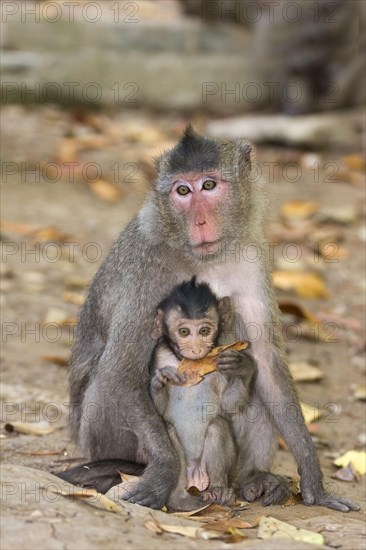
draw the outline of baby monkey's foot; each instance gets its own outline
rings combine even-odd
[[[206,490],[201,493],[201,499],[205,502],[216,502],[222,505],[228,504],[232,503],[235,499],[235,494],[232,488],[224,487],[219,487],[221,486],[213,487],[211,486]]]
[[[290,491],[289,484],[285,478],[281,476],[265,472],[259,472],[250,479],[244,486],[242,490],[243,498],[249,502],[252,502],[262,497],[264,506],[282,503],[288,499],[290,495]]]

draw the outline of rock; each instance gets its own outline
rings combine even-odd
[[[323,113],[290,117],[285,115],[271,115],[255,114],[211,121],[206,128],[209,136],[232,138],[242,137],[257,143],[267,143],[284,144],[289,146],[314,148],[341,147],[348,150],[353,150],[361,148],[360,130],[362,130],[363,113],[358,108],[347,112],[329,113]]]

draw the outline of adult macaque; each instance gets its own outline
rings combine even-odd
[[[250,145],[240,140],[232,142],[201,137],[189,127],[176,147],[162,155],[157,161],[158,178],[142,209],[121,233],[93,281],[81,313],[71,359],[70,382],[73,433],[82,450],[91,460],[114,459],[134,461],[147,465],[139,485],[123,497],[132,502],[157,508],[165,504],[178,479],[179,463],[164,424],[149,395],[149,363],[155,342],[145,336],[151,333],[157,304],[176,286],[196,274],[198,282],[206,282],[219,298],[228,296],[241,322],[241,329],[237,329],[236,341],[246,339],[244,330],[247,323],[255,324],[261,335],[252,345],[251,350],[257,365],[257,374],[249,404],[257,413],[255,420],[250,422],[238,415],[233,422],[233,434],[239,446],[235,481],[244,499],[253,501],[263,496],[265,504],[275,503],[283,492],[283,478],[268,473],[276,446],[278,430],[295,456],[301,478],[301,490],[305,504],[319,504],[343,511],[360,509],[353,502],[324,491],[321,471],[311,438],[305,425],[282,345],[278,308],[272,286],[262,226],[263,198],[259,185],[250,179],[251,168]],[[249,244],[258,250],[258,262],[249,261],[245,250]]]
[[[217,371],[209,373],[199,384],[188,387],[182,387],[186,380],[186,376],[177,369],[184,358],[196,361],[204,358],[218,343],[222,331],[231,327],[230,301],[226,298],[218,300],[206,283],[196,284],[194,276],[191,281],[178,285],[158,307],[152,337],[159,340],[153,354],[152,367],[151,394],[156,407],[166,423],[173,446],[179,458],[180,466],[179,480],[168,501],[168,507],[175,509],[193,509],[199,507],[199,500],[186,492],[189,487],[196,487],[200,492],[200,499],[228,503],[233,499],[234,493],[232,485],[236,465],[237,449],[231,424],[232,416],[242,412],[250,394],[250,386],[255,368],[253,360],[246,350],[238,351],[232,349],[222,351],[217,358]]]

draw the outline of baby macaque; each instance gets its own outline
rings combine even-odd
[[[182,386],[187,378],[177,370],[182,359],[198,360],[203,359],[217,345],[222,334],[232,323],[233,316],[229,298],[218,299],[206,283],[198,284],[194,278],[175,287],[171,293],[158,307],[152,337],[159,340],[154,352],[152,363],[151,395],[156,407],[166,424],[170,438],[180,461],[180,473],[178,482],[169,499],[168,506],[174,509],[193,509],[199,505],[199,500],[188,493],[189,487],[197,487],[202,501],[230,502],[234,496],[233,488],[237,455],[237,448],[232,427],[232,417],[242,412],[248,400],[251,383],[255,370],[253,358],[245,351],[225,350],[220,353],[217,360],[217,370],[206,375],[199,384],[188,387]]]

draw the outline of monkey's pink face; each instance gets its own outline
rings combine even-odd
[[[187,221],[187,227],[190,243],[196,252],[200,253],[204,252],[213,253],[220,247],[220,229],[218,221],[218,214],[220,205],[224,204],[228,193],[228,183],[220,179],[215,175],[193,175],[185,174],[174,181],[170,193],[170,198],[173,208],[184,215]]]

